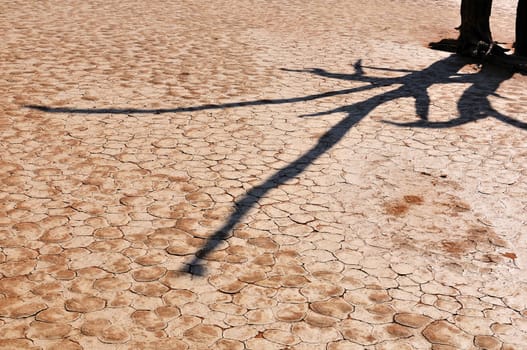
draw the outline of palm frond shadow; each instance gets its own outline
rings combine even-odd
[[[344,117],[321,136],[316,144],[295,160],[282,168],[258,185],[250,189],[234,203],[234,210],[222,226],[213,233],[182,269],[194,275],[204,275],[207,256],[232,235],[232,232],[253,207],[273,189],[279,187],[304,172],[306,168],[343,139],[349,130],[367,116],[371,111],[384,103],[402,98],[414,98],[418,120],[407,123],[392,121],[383,122],[403,127],[436,128],[446,128],[453,127],[484,118],[491,117],[520,129],[527,130],[527,123],[514,119],[495,110],[490,103],[489,96],[496,95],[496,91],[502,82],[512,77],[513,71],[497,67],[484,65],[482,70],[476,74],[463,74],[458,71],[469,62],[464,58],[453,55],[434,63],[425,69],[416,71],[363,66],[360,60],[354,64],[354,72],[349,74],[329,72],[323,69],[317,68],[299,70],[285,69],[285,71],[311,74],[327,78],[366,83],[358,87],[284,99],[258,100],[165,109],[121,109],[117,108],[97,109],[56,108],[32,105],[26,107],[50,113],[121,114],[175,113],[265,105],[285,104],[316,100],[333,96],[350,94],[362,91],[374,90],[380,87],[394,87],[394,89],[380,93],[362,101],[328,110],[309,114],[301,117],[314,117],[344,112]],[[450,121],[434,122],[429,120],[431,101],[427,90],[435,84],[449,84],[452,83],[465,83],[472,84],[463,93],[457,104],[459,115]],[[407,74],[397,77],[378,77],[367,75],[363,69],[399,72]]]

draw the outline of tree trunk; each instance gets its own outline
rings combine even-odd
[[[516,18],[516,26],[515,55],[520,56],[527,57],[527,0],[519,0],[517,9]]]
[[[489,54],[493,47],[493,42],[491,33],[489,20],[491,14],[492,0],[462,0],[461,7],[461,26],[459,27],[460,35],[458,39],[458,53],[475,57],[481,57]]]

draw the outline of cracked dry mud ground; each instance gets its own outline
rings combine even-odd
[[[490,67],[479,71],[475,64],[425,47],[427,42],[457,35],[458,1],[383,1],[253,1],[2,1],[0,13],[0,349],[276,349],[377,350],[400,349],[526,349],[527,339],[527,108],[526,77]],[[514,2],[496,0],[492,25],[497,40],[511,42]],[[182,271],[205,244],[213,248],[201,256],[202,276]]]

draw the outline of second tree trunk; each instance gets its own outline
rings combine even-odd
[[[516,18],[516,26],[515,55],[527,57],[527,0],[519,0],[517,9]]]

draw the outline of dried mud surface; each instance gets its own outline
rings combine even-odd
[[[327,350],[450,349],[523,349],[527,343],[527,77],[425,48],[427,42],[455,36],[459,9],[458,1],[353,1],[112,1],[43,1],[11,1],[0,4],[0,293],[0,349],[323,349]],[[513,37],[514,3],[496,0],[492,24],[496,40],[510,43]]]

